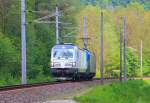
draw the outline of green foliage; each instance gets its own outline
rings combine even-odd
[[[12,85],[16,85],[20,84],[21,80],[17,78],[12,76],[10,73],[5,73],[7,74],[1,74],[0,77],[1,78],[0,81],[0,87],[8,86]],[[5,78],[4,79],[4,77],[5,77]]]
[[[149,36],[150,29],[148,27],[150,26],[150,22],[149,15],[150,17],[150,12],[145,10],[144,9],[143,5],[135,1],[136,2],[132,2],[124,7],[120,6],[115,8],[109,9],[111,8],[106,8],[103,10],[104,14],[104,77],[119,77],[120,61],[119,43],[120,39],[120,33],[122,29],[122,21],[121,17],[126,16],[127,26],[126,32],[127,34],[127,48],[132,48],[136,49],[136,51],[129,49],[127,51],[127,75],[130,76],[140,76],[140,66],[139,68],[140,62],[140,50],[139,46],[142,38],[144,43],[143,47],[146,48],[142,51],[144,52],[147,47],[148,51],[150,47]],[[88,48],[89,50],[94,52],[97,58],[96,57],[97,71],[97,77],[99,77],[100,67],[100,38],[100,21],[100,11],[99,6],[96,6],[88,5],[83,8],[80,11],[76,16],[76,20],[77,22],[78,28],[81,28],[78,33],[78,37],[82,37],[83,33],[83,17],[86,16],[87,18],[87,36],[91,38],[88,42]],[[142,53],[147,56],[145,57],[148,58],[142,61],[146,63],[142,66],[148,65],[146,61],[149,61],[148,55],[150,52],[149,50],[147,53]],[[143,76],[148,76],[150,68],[146,67],[144,69],[145,75]],[[77,39],[76,38],[76,43],[82,48],[83,46],[81,40]],[[104,1],[107,5],[108,0]]]
[[[35,13],[29,11],[46,11],[51,12],[49,13],[55,12],[55,8],[56,4],[58,4],[59,10],[64,11],[61,13],[63,13],[61,17],[62,22],[69,22],[75,24],[74,16],[73,16],[78,9],[76,11],[75,7],[79,9],[79,1],[69,0],[59,0],[61,1],[55,0],[51,1],[51,0],[28,0],[26,1],[27,7],[26,6],[27,12],[27,23],[28,21],[27,29],[27,75],[28,81],[29,83],[40,82],[50,81],[51,79],[49,64],[50,60],[50,51],[52,47],[55,43],[55,24],[38,24],[31,22],[34,20],[38,18],[40,18],[49,14],[45,13]],[[21,60],[20,56],[21,52],[21,29],[20,22],[21,18],[20,15],[21,3],[15,0],[11,0],[11,1],[7,0],[3,1],[0,0],[0,30],[3,34],[0,33],[0,75],[4,78],[10,78],[10,82],[4,79],[0,79],[1,84],[0,85],[7,84],[7,83],[11,85],[15,84],[16,79],[20,80],[21,76]],[[65,35],[72,30],[68,30],[63,28],[63,27],[67,26],[61,25],[60,32],[61,36]],[[55,17],[54,17],[48,20],[55,21]],[[72,25],[70,26],[74,26],[76,25]]]
[[[48,82],[52,82],[52,80],[53,80],[51,76],[47,76],[42,74],[37,74],[39,75],[35,78],[32,78],[28,80],[29,85],[31,83],[37,83]]]
[[[55,43],[55,24],[39,24],[33,23],[27,26],[27,54],[28,80],[30,83],[34,82],[38,82],[48,80],[48,81],[51,80],[50,77],[50,70],[49,66],[50,58],[50,51],[52,47]],[[40,2],[35,1],[31,2],[31,1],[26,2],[28,3],[27,8],[30,10],[35,10],[49,11],[54,12],[56,4],[58,4],[59,10],[60,10],[64,11],[61,17],[61,21],[64,22],[71,22],[71,24],[74,20],[72,15],[73,15],[75,11],[74,8],[72,13],[71,13],[70,8],[73,8],[72,4],[76,4],[77,3],[72,0],[73,1],[62,0],[58,2],[55,0],[52,2],[48,0],[46,1],[38,1]],[[39,18],[44,16],[46,15],[40,14],[36,14],[28,13],[27,19],[28,21],[32,21],[37,18]],[[60,33],[62,37],[64,35],[71,31],[64,29],[64,25],[60,25]],[[51,18],[48,20],[55,21],[55,17]],[[67,14],[69,14],[70,12],[70,15]]]
[[[5,36],[1,33],[0,34],[0,64],[1,68],[0,69],[0,73],[3,74],[10,72],[12,73],[10,74],[14,77],[19,76],[19,70],[17,69],[20,69],[16,66],[19,66],[18,61],[19,63],[20,57],[19,53],[18,55],[19,52],[18,52],[13,44],[13,41],[9,38]]]
[[[143,58],[144,58],[143,62],[144,68],[143,66],[144,75],[149,76],[150,76],[150,50],[148,49],[144,49],[144,53],[142,54],[144,54]]]
[[[150,10],[150,5],[149,7],[150,1],[146,0],[80,0],[81,4],[86,5],[91,5],[96,6],[97,5],[101,7],[102,8],[114,8],[118,6],[125,7],[126,7],[131,4],[134,3],[140,3],[142,5],[144,5],[142,6],[146,9],[144,10]]]
[[[18,52],[13,44],[13,41],[9,38],[5,36],[1,33],[0,34],[0,79],[1,77],[0,82],[0,86],[3,85],[8,85],[15,84],[19,82],[19,81],[18,79],[16,83],[16,80],[13,78],[17,78],[20,77],[20,71],[18,67],[21,65],[19,65],[20,59],[20,55],[18,53],[20,52]]]
[[[137,76],[138,74],[136,73],[139,73],[139,67],[140,69],[139,63],[140,63],[136,53],[135,50],[134,52],[132,48],[128,48],[127,51],[127,76],[130,77]]]
[[[132,81],[123,82],[125,83],[121,83],[115,82],[117,83],[108,84],[101,86],[97,86],[93,88],[89,91],[83,95],[78,97],[73,98],[81,103],[149,103],[149,99],[150,93],[149,95],[150,89],[150,81],[134,80],[130,80]]]

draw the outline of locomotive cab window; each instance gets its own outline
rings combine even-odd
[[[53,58],[58,59],[72,59],[73,57],[73,49],[54,49],[53,56]]]

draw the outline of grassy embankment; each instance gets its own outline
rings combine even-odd
[[[119,83],[106,84],[102,86],[98,86],[94,87],[86,93],[84,95],[77,97],[74,98],[75,100],[80,102],[81,103],[150,103],[150,80],[133,80],[129,81],[121,83],[117,82]]]

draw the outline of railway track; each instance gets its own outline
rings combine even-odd
[[[0,92],[5,91],[13,90],[20,89],[28,88],[37,87],[49,85],[51,85],[63,83],[69,83],[69,81],[55,81],[51,82],[46,82],[40,83],[28,84],[18,85],[8,86],[0,87]]]
[[[48,100],[51,100],[64,98],[73,97],[83,92],[89,88],[96,85],[101,85],[101,80],[97,78],[92,79],[94,80],[88,81],[89,80],[85,81],[58,81],[43,83],[30,84],[24,85],[9,86],[1,88],[0,89],[0,103],[42,103]],[[108,79],[108,78],[104,80],[104,84],[107,83],[111,83],[117,80]]]
[[[68,83],[82,82],[84,82],[96,80],[101,80],[98,78],[94,78],[91,80],[87,80],[73,81],[67,81],[69,80],[63,81],[55,81],[49,82],[37,83],[31,84],[17,85],[10,86],[0,87],[0,92],[5,91],[14,90],[19,89],[30,88],[35,87],[39,87],[44,86],[57,84]],[[112,80],[117,78],[105,78],[104,81],[107,80]]]
[[[51,85],[65,83],[69,83],[80,82],[84,82],[89,81],[91,80],[86,80],[74,81],[70,81],[64,80],[66,81],[53,81],[49,82],[37,83],[31,84],[17,85],[10,86],[0,87],[0,92],[5,91],[13,90],[20,89],[28,88],[37,87]],[[104,81],[109,80],[120,80],[117,78],[104,78]],[[148,80],[146,79],[150,80],[150,77],[143,77],[143,80]],[[128,78],[129,80],[134,79],[142,79],[140,77],[138,78]],[[90,81],[97,80],[101,80],[98,78],[94,78]]]

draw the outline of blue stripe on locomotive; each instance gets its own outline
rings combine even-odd
[[[54,49],[74,49],[74,46],[72,45],[56,45],[55,44]]]
[[[88,62],[90,59],[90,52],[87,50],[85,50],[86,56],[86,61]]]

